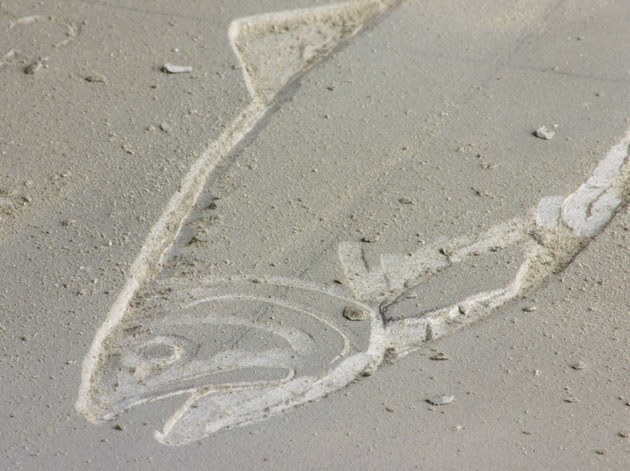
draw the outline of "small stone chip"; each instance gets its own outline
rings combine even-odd
[[[190,66],[174,65],[176,64],[165,63],[162,67],[162,71],[166,73],[174,74],[185,73],[189,73],[193,71],[193,68]]]
[[[28,75],[32,75],[39,71],[43,66],[42,62],[38,60],[25,67],[24,72],[24,73]]]
[[[527,306],[521,309],[525,312],[532,312],[536,311],[537,308],[534,306]]]
[[[444,405],[450,404],[454,400],[454,396],[450,395],[442,395],[440,396],[436,396],[426,399],[427,402],[433,405],[439,406]]]
[[[406,197],[402,197],[398,199],[399,203],[407,205],[413,205],[414,203],[415,202],[411,199]]]
[[[98,75],[89,75],[84,77],[84,80],[91,83],[105,83],[106,81],[105,77]]]
[[[377,234],[373,235],[368,235],[361,238],[361,241],[367,243],[374,243],[379,241],[380,240],[380,236]]]
[[[546,126],[541,126],[541,127],[537,129],[534,133],[535,136],[541,139],[547,140],[551,140],[554,136],[556,131],[548,130]]]
[[[365,377],[369,377],[374,375],[376,371],[376,367],[373,365],[369,365],[361,372],[361,376]]]
[[[629,438],[630,436],[630,430],[619,431],[618,435],[623,438]]]
[[[171,133],[173,130],[171,126],[166,122],[162,122],[160,125],[160,129],[165,132],[167,133]]]
[[[604,449],[597,449],[596,451],[595,449],[595,453],[599,455],[604,455],[608,452]]]
[[[123,431],[124,429],[123,425],[117,424],[113,426],[114,429],[119,431]]]
[[[368,319],[368,313],[363,310],[357,307],[353,306],[347,306],[343,312],[343,316],[347,319],[351,321],[364,321]]]
[[[448,357],[442,352],[438,352],[438,353],[430,357],[430,360],[437,361],[443,361],[448,360]]]
[[[571,365],[571,368],[575,370],[583,370],[587,366],[585,362],[581,361],[579,361]]]

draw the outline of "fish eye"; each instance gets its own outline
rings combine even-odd
[[[175,360],[177,355],[176,354],[175,347],[172,345],[164,343],[153,343],[155,344],[146,345],[140,348],[138,353],[141,358],[146,361],[162,360],[163,361]]]
[[[185,339],[173,336],[159,336],[148,341],[137,347],[136,352],[137,357],[144,363],[158,366],[165,366],[180,361],[190,353],[186,347],[188,343]]]

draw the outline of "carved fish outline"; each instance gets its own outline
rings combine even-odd
[[[136,405],[176,394],[190,394],[189,398],[156,435],[161,442],[175,445],[187,443],[223,429],[246,424],[277,414],[340,389],[361,374],[372,374],[387,352],[403,355],[417,348],[425,341],[438,338],[482,317],[533,288],[549,274],[562,270],[607,223],[625,200],[629,134],[599,164],[591,178],[574,193],[566,197],[546,197],[529,216],[504,223],[477,237],[437,242],[410,256],[382,255],[380,268],[365,267],[358,244],[342,244],[338,252],[352,291],[308,284],[302,281],[251,276],[240,279],[206,279],[192,285],[166,284],[152,306],[150,301],[142,306],[150,315],[137,331],[123,335],[117,329],[124,326],[122,321],[133,295],[159,264],[151,253],[163,254],[170,242],[166,237],[146,246],[142,276],[134,276],[113,311],[121,315],[108,318],[86,363],[84,382],[77,408],[94,421],[108,420]],[[269,305],[299,313],[301,322],[312,313],[344,338],[356,337],[356,344],[349,350],[338,346],[322,357],[328,360],[315,375],[301,372],[284,353],[305,359],[317,348],[296,347],[299,338],[309,337],[307,331],[282,334],[279,325],[272,323],[271,331],[255,326],[263,317],[246,317],[245,321],[234,321],[235,312],[222,313],[214,320],[187,313],[177,322],[164,322],[169,329],[205,324],[237,330],[245,325],[251,330],[266,332],[285,341],[284,350],[271,339],[265,340],[277,350],[238,351],[237,355],[202,356],[201,344],[175,332],[161,332],[159,309],[174,302],[181,311],[219,305],[225,310],[227,304],[256,303],[247,313],[264,313]],[[515,279],[501,289],[478,293],[448,307],[398,320],[387,319],[387,309],[424,278],[469,258],[513,246],[523,247],[525,260]],[[135,381],[135,388],[147,387],[144,395],[107,383],[122,373]],[[342,312],[349,304],[365,311],[368,323],[345,322]],[[257,114],[245,114],[233,127],[221,148],[232,142]],[[233,381],[220,374],[242,372],[248,381]],[[120,363],[110,368],[107,355],[118,356]],[[262,110],[264,102],[255,101],[252,110]],[[171,377],[165,373],[174,367],[182,370]],[[211,377],[220,377],[216,382],[193,382]],[[188,303],[177,301],[177,295],[189,296]],[[181,212],[174,210],[163,219],[180,216]],[[272,293],[252,294],[272,287]],[[103,373],[104,382],[99,383],[98,375]]]

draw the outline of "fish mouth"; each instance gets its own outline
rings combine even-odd
[[[94,408],[92,416],[98,418],[99,423],[106,422],[118,417],[131,408],[142,404],[180,395],[213,394],[221,394],[252,390],[258,390],[266,388],[282,386],[295,378],[295,370],[262,371],[252,368],[239,369],[235,368],[231,372],[226,371],[218,372],[213,371],[203,374],[193,375],[176,380],[134,396],[121,399],[104,407],[100,405]],[[237,371],[242,376],[248,376],[248,382],[233,382],[229,375]],[[265,379],[272,375],[279,378],[271,380]]]

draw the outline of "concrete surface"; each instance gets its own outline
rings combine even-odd
[[[139,405],[109,422],[94,425],[75,409],[84,357],[130,276],[130,268],[188,169],[252,101],[227,33],[233,20],[251,15],[332,3],[309,1],[31,1],[3,0],[0,9],[0,56],[14,49],[0,69],[4,113],[0,117],[0,305],[2,453],[7,469],[527,469],[627,469],[630,465],[628,297],[626,292],[628,212],[624,202],[612,222],[561,272],[546,278],[540,287],[494,311],[490,317],[379,366],[374,375],[357,380],[330,395],[259,422],[214,434],[184,446],[166,446],[152,436],[182,403],[181,395]],[[349,286],[337,253],[341,242],[362,244],[367,262],[377,264],[382,253],[409,254],[437,240],[480,234],[502,222],[528,214],[544,196],[570,194],[589,177],[610,148],[622,138],[629,125],[630,80],[628,10],[623,1],[408,1],[383,14],[281,91],[255,129],[218,164],[164,262],[164,270],[142,284],[140,295],[155,293],[154,283],[179,277],[192,283],[204,276],[259,275],[297,279],[323,286]],[[403,317],[448,305],[512,277],[521,253],[477,260],[422,283],[396,315]],[[194,67],[190,74],[167,74],[160,70],[166,62]],[[542,124],[557,131],[552,141],[532,134]],[[450,405],[434,406],[425,401],[443,395],[455,397]],[[30,75],[23,71],[39,59],[43,66]],[[214,203],[211,217],[202,212]]]

